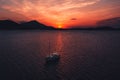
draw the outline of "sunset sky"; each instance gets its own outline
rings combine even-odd
[[[103,19],[111,18],[116,17],[120,17],[120,0],[0,0],[0,19],[11,19],[18,22],[19,21],[25,21],[36,20],[40,22],[49,26],[59,27],[68,28],[66,27],[79,26],[88,26],[95,25],[96,22]]]

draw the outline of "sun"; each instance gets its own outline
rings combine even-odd
[[[57,23],[56,24],[56,28],[58,29],[62,29],[64,25],[60,22],[59,22]]]
[[[63,27],[60,25],[59,24],[57,28],[60,29]]]

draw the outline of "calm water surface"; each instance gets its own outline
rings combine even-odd
[[[120,31],[68,31],[38,31],[32,30],[34,31],[0,31],[0,80],[120,80],[120,76],[119,78],[120,72]],[[45,64],[45,58],[48,54],[49,52],[53,53],[54,52],[58,52],[61,56],[60,62],[55,64],[50,64],[52,65]],[[49,46],[49,42],[50,44],[50,49]]]

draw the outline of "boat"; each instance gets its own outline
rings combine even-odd
[[[60,56],[56,51],[55,53],[49,54],[46,58],[46,62],[49,63],[54,63],[59,61],[60,57]]]
[[[60,56],[57,52],[55,52],[51,54],[50,51],[50,41],[49,43],[49,55],[46,56],[46,63],[54,63],[59,62]]]
[[[57,54],[59,53],[55,51],[55,52],[51,54],[50,49],[50,40],[49,43],[49,54],[46,56],[45,61],[46,59],[46,63],[55,63],[59,62],[60,58],[60,54]]]

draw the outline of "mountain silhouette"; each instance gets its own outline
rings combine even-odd
[[[20,29],[42,29],[40,30],[49,29],[55,29],[52,27],[50,27],[38,22],[34,20],[33,21],[25,22],[20,24]]]
[[[55,28],[48,26],[45,25],[34,20],[33,21],[25,22],[19,24],[11,20],[0,20],[0,29],[35,29],[46,30],[50,30],[55,29]]]
[[[120,17],[114,17],[116,18],[112,18],[103,20],[97,22],[97,25],[100,27],[106,27],[106,28],[108,27],[111,28],[109,27],[113,28],[117,28],[115,29],[120,28]]]
[[[17,26],[19,26],[19,24],[13,21],[9,20],[0,20],[0,29],[17,29]]]

